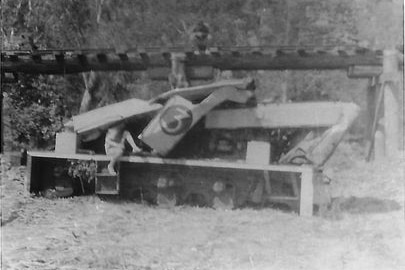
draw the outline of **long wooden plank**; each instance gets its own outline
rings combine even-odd
[[[188,80],[212,80],[214,77],[214,70],[212,66],[195,66],[191,67],[186,67],[185,73]],[[168,79],[169,74],[172,72],[170,67],[152,67],[147,70],[148,78],[152,80],[162,80],[167,81]]]
[[[26,173],[24,181],[25,190],[29,193],[30,192],[31,184],[32,166],[32,156],[28,155],[27,158],[27,166]]]
[[[197,99],[201,99],[206,97],[212,93],[220,88],[229,87],[233,87],[242,89],[246,89],[249,84],[253,82],[253,79],[247,78],[248,79],[243,79],[223,80],[209,84],[202,85],[184,88],[170,90],[150,100],[150,103],[153,103],[157,101],[162,101],[167,100],[172,97],[177,95],[192,101]]]
[[[400,129],[399,124],[401,109],[399,102],[399,96],[403,94],[399,88],[400,73],[398,69],[398,60],[396,56],[396,51],[386,50],[384,52],[384,60],[383,65],[384,73],[382,79],[386,82],[383,89],[384,93],[383,104],[384,102],[384,124],[385,146],[385,155],[390,158],[395,157],[399,153],[400,145]]]
[[[210,66],[224,70],[279,70],[292,69],[297,70],[320,69],[346,69],[351,66],[356,65],[382,65],[382,61],[378,51],[370,51],[364,54],[356,53],[349,53],[346,55],[327,53],[332,50],[325,50],[325,53],[321,55],[313,51],[313,47],[307,48],[296,48],[292,50],[282,47],[267,48],[245,47],[234,47],[232,48],[222,48],[212,53],[197,55],[193,54],[187,58],[187,66]],[[109,70],[143,71],[153,67],[168,67],[169,64],[163,55],[160,48],[155,49],[149,48],[143,54],[149,61],[145,61],[141,56],[139,50],[135,50],[136,53],[127,53],[125,58],[111,56],[115,53],[113,49],[103,50],[80,50],[86,60],[86,64],[81,63],[72,51],[60,50],[65,56],[63,61],[59,61],[55,58],[51,59],[42,58],[42,62],[36,62],[30,57],[30,53],[22,54],[15,52],[20,61],[13,61],[7,54],[1,53],[4,59],[1,63],[2,70],[9,73],[16,72],[35,74],[61,74],[76,73],[90,71],[111,71]],[[166,53],[177,52],[185,51],[185,48],[168,48]],[[51,50],[47,51],[38,51],[37,53],[43,55],[51,53],[57,50]],[[267,51],[279,51],[279,54],[269,53]],[[297,53],[304,51],[306,54]],[[262,54],[257,54],[258,50]],[[106,57],[99,57],[102,55]]]
[[[312,216],[314,196],[313,187],[313,168],[308,166],[275,165],[255,164],[251,164],[244,162],[231,162],[206,160],[189,160],[167,159],[152,157],[145,157],[131,156],[121,158],[121,161],[126,162],[144,164],[173,165],[178,165],[190,167],[203,167],[207,169],[214,168],[231,169],[252,170],[256,170],[272,172],[293,172],[301,174],[301,187],[299,197],[269,197],[270,199],[282,202],[289,201],[295,201],[299,200],[299,214],[302,216]],[[37,160],[38,158],[51,159],[79,159],[86,160],[109,161],[108,157],[104,155],[65,154],[61,154],[52,152],[28,152],[29,158]],[[109,193],[112,194],[116,194],[116,191]]]
[[[87,112],[73,117],[73,125],[75,132],[79,133],[83,133],[91,131],[96,129],[105,128],[118,122],[135,116],[141,117],[144,115],[153,114],[162,107],[160,104],[150,104],[144,100],[136,99],[130,99],[128,100],[92,110]]]
[[[313,178],[314,176],[313,171],[306,171],[301,174],[301,178],[300,199],[300,205],[299,214],[302,216],[312,216],[313,214],[313,201],[314,195],[313,182]]]
[[[252,108],[215,110],[207,114],[205,122],[205,127],[209,129],[227,129],[250,128],[260,127],[261,128],[316,127],[326,127],[331,126],[337,123],[344,110],[353,106],[353,103],[316,102],[306,102],[304,103],[259,104],[257,107]]]
[[[170,159],[155,157],[129,156],[120,157],[120,162],[141,163],[163,164],[176,165],[191,166],[204,167],[223,168],[257,170],[264,171],[262,170],[285,172],[296,172],[298,173],[311,172],[313,167],[308,166],[280,165],[250,164],[243,160],[232,162],[212,160],[201,160],[179,159]],[[40,152],[32,151],[27,154],[32,157],[46,158],[67,159],[96,160],[94,161],[108,161],[111,159],[105,155],[70,154],[50,152]]]

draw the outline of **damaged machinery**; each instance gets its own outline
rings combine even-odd
[[[228,69],[274,69],[291,68],[291,58],[304,58],[299,63],[303,69],[321,68],[325,65],[338,65],[327,69],[348,67],[356,63],[378,64],[374,56],[357,55],[353,56],[324,55],[336,61],[326,62],[318,54],[311,60],[311,54],[302,55],[302,50],[294,56],[279,53],[270,59],[268,54],[258,55],[259,51],[235,50],[222,54],[217,50],[208,50],[206,55],[194,55],[192,51],[188,53],[170,52],[166,64],[173,68],[168,76],[173,89],[149,100],[131,99],[86,112],[73,117],[65,131],[57,135],[55,152],[29,152],[28,163],[27,189],[31,192],[41,192],[52,186],[57,168],[69,166],[73,161],[91,161],[93,171],[90,193],[119,196],[121,198],[165,206],[184,204],[232,209],[247,206],[273,206],[293,210],[302,215],[312,215],[314,209],[326,207],[331,201],[328,189],[329,178],[323,173],[325,164],[359,113],[358,106],[351,103],[329,102],[269,103],[256,101],[253,78],[221,80],[207,84],[191,86],[185,81],[207,71],[197,71],[199,65],[211,68]],[[110,159],[104,152],[89,148],[82,150],[83,142],[93,141],[103,137],[109,128],[122,123],[136,139],[137,144],[143,151],[134,155],[125,155],[121,157],[117,167],[117,175],[109,174],[107,168]],[[142,52],[136,61],[145,61],[140,67],[119,55],[124,67],[144,70],[161,60],[157,53]],[[70,66],[71,72],[83,72],[80,64],[64,59]],[[54,68],[54,74],[58,73],[58,64],[50,61],[47,72]],[[108,56],[103,63],[97,63],[96,68],[108,64]],[[159,55],[164,59],[168,53]]]

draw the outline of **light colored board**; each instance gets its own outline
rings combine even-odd
[[[313,201],[314,195],[313,184],[313,180],[314,174],[312,170],[310,171],[306,171],[301,174],[301,179],[300,200],[300,205],[299,214],[302,216],[312,216],[313,214]]]
[[[156,157],[127,156],[126,156],[120,158],[120,162],[141,163],[163,164],[174,165],[180,165],[189,166],[206,167],[240,169],[277,171],[284,172],[295,172],[299,173],[308,172],[312,172],[312,168],[309,166],[280,165],[250,164],[243,160],[231,162],[214,160],[201,160],[179,159],[168,159]],[[105,155],[70,154],[63,154],[52,152],[28,152],[28,155],[32,157],[45,158],[75,159],[102,161],[108,161],[111,159]]]
[[[270,200],[277,201],[295,201],[299,200],[299,197],[283,196],[275,196],[271,195],[266,197]]]
[[[250,170],[256,170],[272,172],[293,172],[301,174],[301,189],[299,198],[295,197],[274,197],[273,199],[292,201],[299,200],[299,214],[302,216],[312,216],[313,212],[313,177],[314,175],[312,167],[306,166],[278,165],[252,164],[247,163],[244,161],[234,162],[203,160],[189,160],[169,159],[165,159],[153,157],[145,157],[132,156],[128,157],[123,157],[119,160],[125,162],[144,164],[146,163],[166,165],[174,165],[191,166],[211,168],[233,169]],[[50,152],[28,152],[29,159],[36,158],[48,158],[71,159],[93,160],[100,161],[109,161],[108,157],[104,155],[65,154]]]
[[[28,194],[30,191],[31,184],[32,166],[32,157],[29,155],[27,155],[27,167],[24,182],[25,189]]]
[[[268,142],[256,141],[249,141],[247,145],[246,162],[256,164],[269,164],[270,162],[270,143]]]
[[[368,83],[366,91],[367,97],[367,102],[366,106],[367,114],[367,132],[368,138],[371,142],[372,138],[373,134],[372,135],[373,129],[372,131],[373,127],[374,114],[376,110],[377,100],[377,82],[376,77],[374,77],[368,79]]]
[[[55,152],[68,153],[76,153],[78,146],[78,141],[77,134],[72,132],[61,132],[56,134]]]
[[[385,142],[385,155],[388,157],[395,157],[399,151],[400,134],[399,123],[399,114],[400,114],[398,101],[396,97],[399,93],[395,93],[396,89],[392,87],[387,83],[384,88],[384,120]]]
[[[265,128],[312,127],[327,127],[336,124],[343,113],[343,111],[353,106],[353,103],[329,102],[307,102],[303,103],[293,103],[271,104],[260,104],[256,107],[252,108],[215,110],[207,114],[205,122],[206,129],[227,129],[248,128],[261,127]]]
[[[281,163],[290,163],[293,158],[298,155],[302,155],[302,152],[304,152],[307,158],[312,161],[312,165],[318,167],[322,167],[328,160],[331,156],[346,132],[350,127],[359,114],[360,109],[356,104],[351,104],[351,106],[347,106],[342,112],[341,116],[336,124],[331,127],[323,132],[321,136],[311,137],[309,133],[305,139],[301,141],[285,155],[278,161]]]
[[[399,129],[400,121],[400,101],[401,91],[399,87],[400,75],[398,68],[398,59],[396,51],[392,50],[384,50],[383,67],[383,73],[381,77],[381,81],[385,82],[383,92],[384,90],[384,115],[385,149],[385,155],[388,157],[395,157],[399,151],[400,145],[400,127]]]
[[[220,88],[229,87],[233,87],[238,88],[245,89],[248,84],[252,82],[252,79],[248,78],[249,79],[242,79],[224,80],[209,84],[191,87],[171,90],[160,95],[154,98],[150,102],[152,103],[158,101],[167,100],[172,97],[177,95],[190,100],[196,100],[204,98]]]
[[[189,80],[209,80],[213,79],[214,75],[214,70],[212,66],[196,66],[192,67],[186,67],[186,71],[185,72]],[[163,80],[167,81],[168,80],[168,76],[171,72],[171,68],[167,67],[156,67],[149,69],[146,71],[148,75],[148,78],[152,80]]]
[[[385,144],[384,146],[385,140],[384,134],[381,127],[378,129],[377,129],[374,135],[374,160],[376,161],[380,161],[384,158],[385,154]]]
[[[150,104],[144,100],[136,99],[131,99],[92,110],[87,112],[73,117],[73,123],[74,131],[79,134],[99,129],[105,129],[114,124],[127,119],[134,117],[142,117],[146,115],[153,114],[162,107],[160,104]]]
[[[400,131],[399,124],[400,116],[399,96],[401,95],[399,87],[396,87],[398,83],[399,79],[398,60],[396,52],[393,50],[384,50],[383,67],[383,75],[382,80],[386,82],[383,89],[384,93],[384,121],[385,143],[385,155],[388,157],[395,157],[399,151],[400,136],[399,131]]]
[[[381,66],[371,65],[366,66],[364,65],[355,65],[349,67],[348,70],[347,74],[349,78],[369,78],[373,77],[378,76],[382,73],[383,70]]]

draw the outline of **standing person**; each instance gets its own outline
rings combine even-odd
[[[124,122],[114,126],[108,129],[105,139],[105,150],[107,155],[111,158],[107,168],[109,173],[113,175],[117,174],[114,168],[119,158],[123,155],[125,147],[125,141],[128,141],[132,148],[132,153],[136,153],[141,151],[136,145],[132,136],[129,131],[125,130],[125,126]]]
[[[199,54],[205,54],[207,51],[208,44],[211,38],[209,27],[205,22],[201,21],[192,29],[191,38],[191,40],[193,44],[197,50],[196,53]]]

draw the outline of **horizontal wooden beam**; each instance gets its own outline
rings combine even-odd
[[[215,91],[221,88],[225,88],[230,87],[235,88],[241,90],[254,90],[255,85],[254,84],[254,80],[248,77],[244,79],[221,80],[214,82],[210,84],[203,85],[199,85],[185,88],[175,89],[165,92],[154,98],[149,101],[150,103],[161,102],[169,99],[174,96],[178,95],[191,101],[200,100],[208,96]]]
[[[323,69],[346,69],[351,66],[356,65],[382,66],[382,50],[374,50],[346,48],[318,47],[264,47],[234,47],[210,48],[206,54],[197,54],[188,48],[177,47],[169,48],[140,48],[123,51],[117,51],[113,49],[49,50],[42,50],[33,52],[27,51],[5,51],[1,53],[2,60],[1,67],[4,72],[16,72],[36,74],[64,74],[84,72],[92,70],[97,71],[141,71],[158,67],[170,67],[170,53],[186,52],[186,66],[191,67],[208,66],[224,70],[283,70],[287,69],[298,70]]]
[[[355,66],[350,66],[347,71],[347,76],[350,78],[371,78],[376,77],[382,74],[383,69],[382,66],[361,66],[357,65]]]
[[[211,129],[227,129],[250,128],[297,128],[320,127],[328,127],[337,123],[344,110],[353,106],[353,103],[318,102],[306,102],[304,103],[292,103],[270,104],[260,104],[256,107],[252,108],[232,109],[227,109],[215,110],[207,114],[205,121],[206,128]]]
[[[186,72],[187,79],[192,80],[210,80],[214,78],[214,70],[212,66],[196,66],[192,67],[186,67],[185,73]],[[151,68],[147,70],[148,77],[153,80],[167,80],[169,75],[171,72],[171,68],[167,67],[154,67],[156,68]]]
[[[226,168],[242,170],[252,170],[284,172],[302,173],[313,174],[313,167],[304,165],[300,166],[292,165],[276,165],[254,164],[243,162],[217,161],[211,160],[174,159],[171,159],[155,157],[149,157],[137,156],[124,156],[120,158],[120,162],[141,163],[176,165],[189,166],[215,168]],[[27,154],[34,158],[44,158],[73,159],[84,160],[105,161],[109,161],[110,157],[103,155],[98,155],[76,154],[48,152],[31,151]]]
[[[144,117],[147,115],[154,115],[162,106],[159,104],[150,104],[146,101],[134,98],[127,100],[91,110],[81,114],[72,117],[72,124],[75,132],[79,134],[83,134],[96,131],[97,129],[106,130],[111,126],[121,121],[125,121],[134,117]]]

